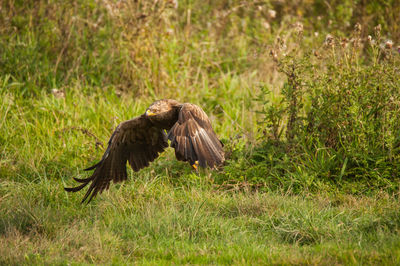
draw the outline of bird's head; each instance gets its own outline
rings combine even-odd
[[[177,101],[168,99],[162,99],[164,100],[159,100],[150,105],[147,109],[145,113],[146,116],[151,118],[155,118],[158,116],[163,116],[170,112],[179,104]]]

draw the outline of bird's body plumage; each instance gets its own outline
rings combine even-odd
[[[125,121],[118,125],[111,136],[106,150],[100,162],[84,170],[94,170],[93,174],[88,178],[83,179],[73,178],[78,182],[83,183],[79,186],[71,188],[65,188],[66,191],[75,192],[80,190],[91,182],[89,188],[82,201],[83,202],[88,198],[88,202],[100,192],[109,188],[110,182],[120,182],[127,179],[126,162],[128,161],[134,171],[138,171],[147,166],[158,157],[159,153],[163,152],[168,146],[168,139],[171,140],[171,145],[175,150],[176,159],[183,161],[187,161],[194,167],[200,166],[204,167],[208,166],[212,168],[224,162],[224,154],[221,143],[212,128],[208,117],[204,111],[199,107],[193,104],[187,103],[182,104],[174,100],[165,99],[157,101],[150,105],[144,114],[137,117],[131,120]],[[168,132],[167,136],[164,130]]]

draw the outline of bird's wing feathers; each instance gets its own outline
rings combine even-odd
[[[101,192],[109,187],[111,180],[114,182],[119,182],[127,179],[126,161],[128,161],[135,172],[146,166],[156,158],[158,157],[159,152],[162,152],[168,146],[167,137],[164,131],[153,126],[144,115],[126,121],[117,126],[108,143],[108,146],[100,162],[84,170],[94,170],[93,174],[88,178],[83,179],[73,178],[78,182],[82,183],[81,185],[73,188],[65,188],[65,190],[75,192],[80,190],[91,182],[89,188],[82,201],[83,202],[88,198],[88,202],[100,192]]]
[[[188,161],[193,165],[197,162],[202,167],[206,167],[206,165],[213,167],[220,164],[224,161],[224,154],[221,143],[213,130],[208,117],[202,109],[196,105],[184,103],[180,111],[178,120],[168,133],[168,137],[171,141],[171,147],[175,148],[175,153],[178,160],[184,161]]]
[[[204,167],[208,166],[213,167],[220,164],[224,161],[224,157],[223,146],[217,137],[211,126],[209,119],[203,110],[199,107],[195,105],[186,103],[180,108],[178,119],[169,131],[167,136],[162,128],[156,126],[144,115],[135,118],[121,123],[114,131],[108,143],[108,147],[104,153],[100,162],[84,170],[95,170],[90,177],[82,179],[74,178],[81,185],[71,188],[65,188],[66,191],[76,192],[82,189],[89,184],[89,188],[81,202],[88,200],[88,203],[99,193],[108,188],[111,182],[119,182],[127,179],[126,161],[128,161],[134,171],[138,171],[147,166],[168,146],[168,138],[171,140],[171,147],[175,148],[175,153],[178,160],[184,161],[188,161],[195,167],[199,166]]]

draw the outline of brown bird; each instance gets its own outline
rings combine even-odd
[[[127,180],[126,162],[128,161],[134,171],[138,171],[147,166],[163,152],[168,146],[168,138],[171,142],[171,146],[175,149],[176,158],[181,161],[188,161],[193,168],[208,166],[212,168],[224,162],[223,145],[213,130],[209,119],[205,112],[198,106],[188,103],[181,103],[171,99],[163,99],[152,103],[147,109],[145,113],[131,120],[125,121],[118,125],[109,140],[107,149],[98,163],[84,170],[95,170],[90,177],[83,179],[73,178],[83,184],[72,188],[64,188],[69,192],[76,192],[82,189],[91,182],[90,186],[81,203],[88,199],[88,204],[96,195],[109,187],[111,180],[115,183]]]

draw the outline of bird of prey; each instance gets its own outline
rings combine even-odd
[[[171,142],[170,146],[175,149],[176,158],[181,161],[188,161],[193,168],[209,166],[213,168],[225,161],[222,143],[213,130],[209,119],[205,112],[198,106],[188,103],[181,103],[171,99],[163,99],[152,103],[147,109],[145,113],[137,117],[119,124],[111,136],[106,150],[98,163],[84,170],[95,170],[90,177],[82,179],[74,178],[77,182],[83,183],[76,187],[64,189],[69,192],[77,192],[90,183],[89,188],[82,201],[89,203],[96,195],[109,187],[111,180],[115,183],[127,180],[126,162],[128,161],[134,171],[138,171],[147,166],[159,156],[168,146],[168,138]]]

